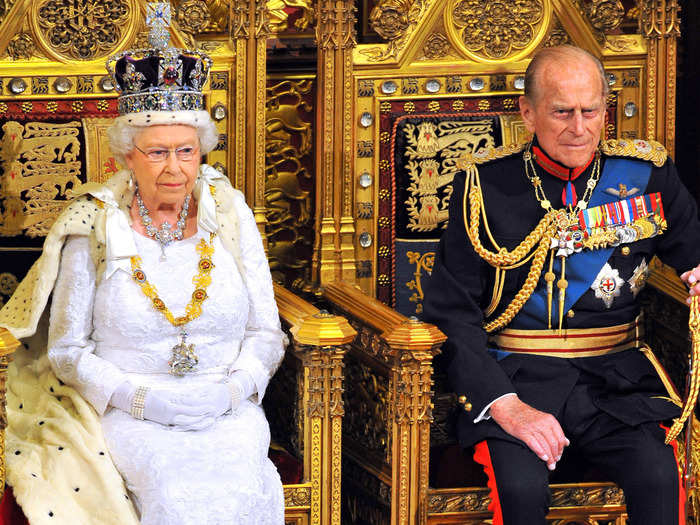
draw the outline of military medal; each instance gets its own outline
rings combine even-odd
[[[627,281],[630,286],[630,289],[634,297],[638,294],[645,285],[650,272],[650,270],[645,259],[643,259],[641,263],[636,267],[631,278]]]
[[[620,297],[621,289],[625,282],[619,275],[619,271],[613,268],[606,262],[598,274],[591,287],[594,291],[597,298],[602,299],[607,309],[611,307],[615,297]]]

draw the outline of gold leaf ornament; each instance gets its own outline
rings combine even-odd
[[[387,0],[377,5],[372,11],[369,18],[369,22],[372,28],[384,39],[389,41],[399,39],[409,27],[409,20],[408,15],[410,6],[410,2],[403,0]]]
[[[472,59],[481,62],[498,62],[517,59],[526,55],[537,46],[547,33],[552,11],[551,3],[540,0],[495,0],[488,2],[480,0],[450,0],[445,13],[445,26],[452,39],[463,54]]]

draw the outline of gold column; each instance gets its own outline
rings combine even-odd
[[[677,0],[644,0],[640,7],[642,31],[649,44],[647,75],[647,138],[656,140],[664,144],[672,157],[675,149],[676,74],[677,39],[680,35],[679,5]]]
[[[318,212],[316,222],[317,237],[312,262],[312,271],[316,280],[322,284],[341,279],[347,282],[355,282],[354,223],[353,212],[352,131],[353,127],[352,116],[352,49],[356,46],[355,31],[355,5],[351,0],[319,0],[317,6],[318,20],[316,30],[316,37],[318,49],[318,79],[316,144],[317,192]]]
[[[271,33],[269,15],[265,0],[233,0],[231,4],[231,32],[232,46],[236,54],[234,75],[235,79],[231,103],[235,113],[234,122],[232,156],[230,163],[232,174],[231,178],[234,186],[245,192],[246,199],[254,214],[256,221],[266,246],[265,227],[266,223],[265,210],[265,118],[266,86],[266,49],[267,39]]]

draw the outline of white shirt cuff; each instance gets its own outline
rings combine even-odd
[[[509,396],[518,395],[514,392],[510,392],[512,393],[507,393],[495,399],[484,408],[478,416],[474,419],[474,423],[478,423],[482,421],[489,420],[491,417],[489,411],[491,406],[496,402],[505,397]]]

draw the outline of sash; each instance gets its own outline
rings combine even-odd
[[[629,187],[646,188],[651,174],[651,163],[623,158],[607,158],[600,179],[593,192],[587,207],[591,208],[619,200],[619,198],[606,192],[606,188],[617,188],[621,183]],[[614,247],[600,249],[586,250],[568,255],[566,263],[566,278],[568,282],[564,307],[566,313],[589,288],[602,267],[614,251]],[[547,293],[545,280],[541,278],[533,294],[510,324],[508,328],[521,329],[547,329]],[[561,272],[560,258],[555,258],[553,273],[558,276]],[[558,289],[554,288],[554,305],[556,308]]]

